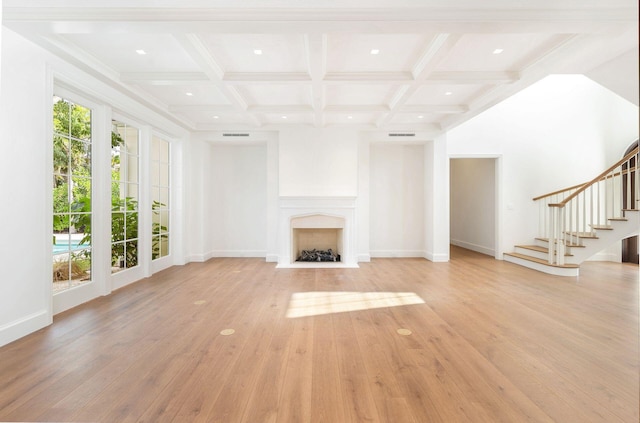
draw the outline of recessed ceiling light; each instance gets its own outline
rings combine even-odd
[[[497,48],[493,50],[493,54],[495,55],[500,54],[505,50],[501,48]]]
[[[254,49],[254,54],[257,55],[262,55],[262,50],[260,49]]]
[[[216,115],[212,117],[215,119],[219,119],[219,116]]]
[[[284,116],[283,114],[282,119],[287,119],[287,116]]]
[[[147,54],[145,50],[141,49],[136,49],[138,50],[135,50],[137,54],[141,55],[145,55]]]
[[[186,92],[185,95],[189,96],[193,96],[193,93],[189,92]]]
[[[417,115],[418,119],[422,119],[425,117],[423,115],[419,115],[418,117]]]
[[[380,50],[378,49],[371,49],[370,54],[375,55],[376,55],[380,53]]]
[[[449,96],[453,94],[451,91],[448,91],[444,93],[444,95]]]
[[[350,119],[353,119],[353,116],[349,116],[346,118]]]

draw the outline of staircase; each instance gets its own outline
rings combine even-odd
[[[631,236],[638,235],[640,227],[640,174],[637,170],[638,156],[637,140],[635,147],[621,160],[589,182],[550,193],[533,199],[539,204],[539,235],[531,244],[515,246],[514,253],[504,253],[504,260],[547,273],[562,276],[578,276],[581,263],[614,243]]]

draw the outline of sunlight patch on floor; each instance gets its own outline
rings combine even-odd
[[[412,292],[300,292],[292,295],[287,312],[287,318],[294,318],[344,312],[420,304],[424,304],[424,300],[416,294]]]

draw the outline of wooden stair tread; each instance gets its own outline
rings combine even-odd
[[[613,226],[609,225],[589,225],[595,230],[612,230],[614,229]]]
[[[614,218],[608,218],[609,221],[628,221],[628,219],[623,217],[618,217]]]
[[[589,232],[566,232],[564,233],[570,236],[577,236],[578,238],[593,239],[598,239],[597,235],[595,233]]]
[[[507,255],[525,260],[526,260],[553,267],[562,268],[579,268],[579,265],[575,264],[567,264],[561,265],[555,264],[551,264],[546,260],[540,259],[530,256],[523,254],[517,253],[503,253]]]
[[[583,248],[586,246],[582,245],[574,244],[570,243],[566,243],[565,245],[566,247],[577,248]],[[547,238],[538,237],[535,239],[549,243],[549,239]],[[557,244],[557,241],[556,242]]]
[[[519,248],[526,249],[543,253],[548,254],[548,248],[536,245],[517,245],[516,248]],[[568,253],[565,252],[565,256],[573,256],[572,254]],[[557,255],[557,250],[556,253]]]

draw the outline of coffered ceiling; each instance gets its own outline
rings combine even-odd
[[[455,126],[545,76],[554,73],[584,73],[628,51],[638,49],[636,0],[579,1],[571,0],[490,0],[479,2],[475,0],[351,0],[175,1],[3,0],[3,24],[192,131],[243,129],[269,129],[295,124],[323,127],[348,125],[365,129],[428,131],[436,133]]]

